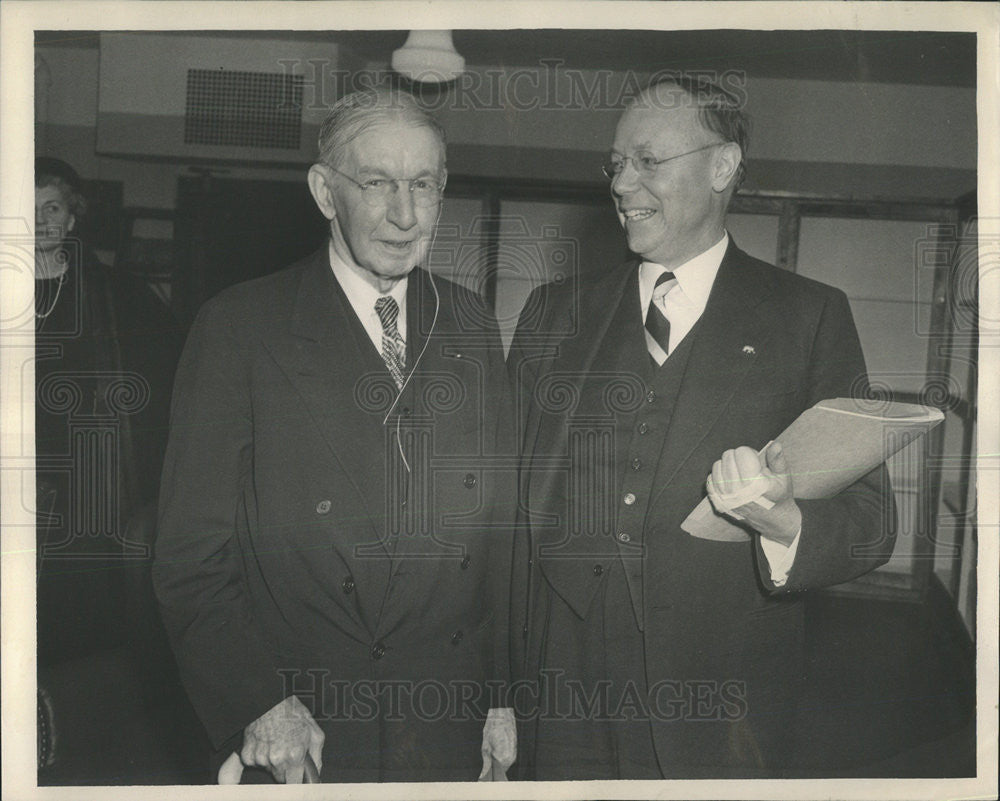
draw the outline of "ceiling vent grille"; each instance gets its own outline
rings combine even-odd
[[[299,149],[301,142],[301,125],[303,76],[282,73],[197,69],[189,69],[187,75],[184,144],[264,148]]]

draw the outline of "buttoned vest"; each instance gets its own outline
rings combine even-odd
[[[579,581],[593,586],[607,571],[614,559],[621,559],[638,627],[642,628],[642,573],[647,508],[656,489],[655,480],[674,406],[700,326],[696,324],[661,367],[656,365],[646,349],[642,319],[636,298],[638,280],[630,278],[607,332],[585,374],[576,376],[562,368],[557,357],[550,372],[540,380],[537,395],[544,411],[540,444],[543,452],[560,456],[550,468],[550,482],[544,485],[546,497],[540,500],[558,523],[559,535],[547,534],[538,555],[557,592]],[[568,599],[581,612],[580,597],[593,598],[589,591],[566,593]],[[554,391],[563,380],[565,392]]]

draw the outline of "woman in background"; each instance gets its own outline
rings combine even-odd
[[[41,667],[125,644],[136,612],[125,598],[126,568],[149,560],[148,544],[129,541],[124,531],[132,515],[155,499],[166,434],[171,384],[181,342],[179,327],[167,308],[140,278],[102,264],[77,231],[87,208],[78,174],[66,161],[39,157],[35,163],[36,238],[35,243],[35,428],[37,461],[38,543],[38,659]]]

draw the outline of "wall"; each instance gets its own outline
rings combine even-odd
[[[952,198],[975,189],[976,145],[975,91],[943,87],[762,79],[751,79],[747,87],[748,109],[753,121],[749,188],[825,194]],[[449,166],[452,174],[516,177],[598,183],[598,165],[611,140],[623,89],[629,86],[624,75],[473,67],[462,83],[436,103],[450,138]],[[84,176],[125,182],[125,204],[171,208],[174,203],[176,177],[188,169],[189,164],[144,157],[135,160],[96,155],[99,51],[95,48],[39,47],[52,76],[44,150],[73,162]],[[300,181],[306,164],[264,168],[252,165],[253,151],[233,154],[242,161],[217,163],[233,177]],[[150,85],[124,85],[118,87],[127,103],[102,100],[104,107],[149,105]],[[275,58],[304,59],[315,56],[315,43],[270,45]],[[308,138],[315,131],[315,115],[307,115]],[[166,54],[153,52],[151,59],[166,59]],[[328,86],[321,93],[330,100]]]

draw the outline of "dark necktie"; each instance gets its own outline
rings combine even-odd
[[[657,290],[664,284],[675,279],[672,272],[665,272],[658,277],[649,304],[644,327],[662,352],[658,354],[651,344],[649,348],[651,355],[657,363],[661,363],[660,359],[669,354],[670,324],[656,300]],[[660,293],[665,295],[670,290],[668,288]]]
[[[382,357],[397,387],[401,389],[404,383],[405,355],[405,343],[400,334],[397,327],[397,321],[399,310],[397,303],[391,296],[383,296],[376,299],[375,310],[381,322],[383,330],[382,343]]]

